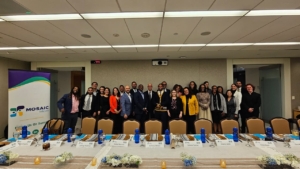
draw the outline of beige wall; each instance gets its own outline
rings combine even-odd
[[[290,63],[291,61],[291,95],[294,96],[295,96],[295,100],[292,100],[292,109],[297,108],[295,107],[300,106],[300,86],[299,88],[300,82],[300,58],[291,58]]]
[[[57,100],[58,100],[65,94],[70,92],[71,88],[71,72],[69,71],[60,71],[57,73],[58,77],[58,91]],[[57,108],[57,117],[61,118],[61,114]]]
[[[10,59],[2,58],[0,56],[0,82],[1,80],[0,87],[0,104],[1,110],[0,115],[1,113],[0,124],[0,138],[4,137],[4,132],[3,132],[5,127],[8,123],[8,112],[7,114],[8,108],[8,69],[19,69],[30,70],[30,63],[28,62],[24,62]]]
[[[245,69],[245,71],[246,84],[248,83],[252,83],[255,87],[255,92],[260,93],[259,78],[259,68],[249,68]]]
[[[104,61],[98,65],[92,65],[92,78],[91,76],[92,81],[97,81],[101,85],[107,86],[111,88],[116,86],[117,87],[121,84],[126,85],[130,85],[132,81],[136,81],[139,84],[143,84],[145,91],[147,83],[153,83],[154,89],[155,91],[157,88],[157,84],[165,80],[168,84],[168,88],[171,89],[176,83],[182,85],[183,87],[188,85],[191,80],[195,81],[198,86],[206,80],[210,82],[210,85],[220,85],[225,87],[227,83],[226,64],[226,59],[201,59],[197,60],[169,60],[169,66],[152,66],[152,61],[149,60],[145,61]]]

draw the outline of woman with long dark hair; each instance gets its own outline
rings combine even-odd
[[[232,90],[227,90],[226,93],[226,100],[227,114],[227,118],[234,119],[234,120],[238,120],[238,116],[239,104],[238,100],[234,97],[231,91]]]
[[[212,88],[212,93],[210,97],[211,99],[210,104],[211,102],[211,110],[214,127],[214,132],[217,133],[221,133],[221,128],[220,123],[221,119],[225,116],[227,112],[226,103],[225,99],[223,95],[217,92],[217,86],[214,85]]]
[[[198,92],[197,88],[197,84],[193,81],[192,80],[189,84],[189,91],[190,91],[192,95],[196,95]]]
[[[112,94],[109,98],[110,112],[110,117],[114,122],[113,130],[113,134],[118,134],[122,132],[121,129],[121,120],[120,111],[121,113],[120,104],[120,93],[118,88],[114,86]]]
[[[189,90],[189,88],[185,87],[183,90],[184,94],[181,98],[183,106],[183,119],[186,121],[187,125],[187,132],[188,134],[192,133],[193,134],[195,133],[194,122],[196,120],[196,116],[199,112],[199,108],[198,103],[196,96],[191,94]]]
[[[110,90],[107,86],[104,91],[104,95],[102,97],[101,95],[100,106],[100,119],[104,118],[105,117],[109,117],[110,107],[109,103],[109,99],[110,95],[111,95]]]
[[[210,120],[212,120],[210,108],[210,94],[206,92],[206,88],[204,84],[203,84],[199,86],[199,93],[196,94],[199,105],[199,110],[200,108],[199,114],[199,118],[204,118]]]

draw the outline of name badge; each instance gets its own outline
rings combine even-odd
[[[110,145],[113,147],[128,147],[129,141],[127,140],[111,140]]]
[[[0,151],[6,151],[19,146],[20,145],[16,142],[12,142],[14,143],[11,143],[8,145],[0,148]]]
[[[296,147],[300,147],[300,140],[291,140],[290,143],[289,143],[292,148]]]
[[[34,140],[17,140],[17,142],[19,145],[20,146],[31,146],[31,145],[33,141]]]
[[[201,141],[183,141],[184,148],[185,147],[203,147],[203,145]]]
[[[51,147],[60,147],[63,141],[49,141]]]
[[[253,141],[254,145],[257,147],[276,147],[273,141]]]
[[[146,148],[164,148],[164,141],[146,141]]]
[[[87,142],[79,141],[76,146],[76,148],[94,148],[95,142]]]
[[[235,146],[235,144],[233,140],[216,140],[217,147],[218,146]]]

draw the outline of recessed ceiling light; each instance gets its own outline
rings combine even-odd
[[[181,56],[178,58],[183,59],[187,58],[185,57],[187,56]]]
[[[31,50],[40,49],[65,49],[65,47],[63,46],[41,46],[37,47],[19,47],[19,49]]]
[[[4,16],[0,16],[0,18],[1,18],[7,21],[30,21],[47,20],[69,20],[78,19],[82,19],[82,17],[78,14],[51,14],[47,15],[49,14],[45,15],[20,15]]]
[[[211,32],[207,31],[206,32],[202,32],[201,34],[202,36],[206,36],[211,34]]]
[[[158,45],[154,45],[156,44],[152,45],[114,45],[111,47],[116,48],[133,48],[148,47],[158,47]]]
[[[148,33],[143,33],[142,32],[141,37],[146,38],[150,37],[150,34]]]
[[[210,44],[205,45],[207,46],[249,46],[254,44],[252,43],[214,43]]]
[[[296,10],[251,10],[248,14],[247,12],[246,16],[278,16],[295,15],[300,15],[300,10],[298,9]]]
[[[84,38],[91,38],[91,35],[86,34],[82,34],[80,35]]]
[[[119,34],[116,33],[112,35],[115,37],[119,37]]]
[[[174,33],[173,35],[178,35],[178,33]]]
[[[262,45],[300,45],[300,42],[264,42],[262,43],[254,43],[253,45],[259,46]]]
[[[0,47],[0,50],[19,50],[21,48],[15,47]]]
[[[159,18],[163,17],[163,12],[122,12],[118,13],[87,13],[81,14],[84,18],[85,19],[113,19],[130,18]]]
[[[195,47],[204,46],[207,44],[160,44],[159,47]]]
[[[248,11],[249,10],[242,10],[238,11],[189,11],[171,12],[165,12],[164,18],[165,17],[219,17],[236,16],[241,16],[245,15]]]
[[[111,46],[109,45],[100,45],[96,46],[64,46],[68,49],[78,49],[93,48],[111,48]]]

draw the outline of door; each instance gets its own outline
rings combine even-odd
[[[72,88],[74,86],[78,86],[80,89],[81,95],[86,93],[85,88],[85,72],[81,71],[72,71],[71,74],[71,84]]]
[[[283,114],[282,110],[282,106],[281,75],[281,65],[271,65],[273,66],[268,66],[259,68],[260,86],[260,91],[262,103],[261,106],[261,118],[268,121],[274,117],[282,117]]]

